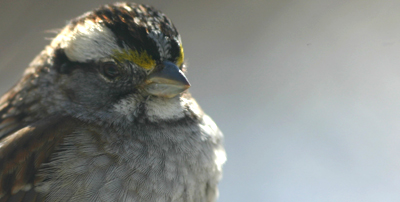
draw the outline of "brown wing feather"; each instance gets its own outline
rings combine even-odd
[[[20,120],[23,113],[16,113],[15,106],[12,105],[12,101],[14,100],[16,93],[15,94],[15,89],[12,89],[0,99],[0,139],[4,138],[6,136],[16,130],[17,130],[23,126],[20,126],[24,123]]]
[[[34,185],[35,180],[39,180],[35,174],[42,163],[48,161],[49,157],[53,150],[62,140],[65,134],[72,132],[73,120],[67,117],[59,116],[49,116],[46,111],[41,109],[41,98],[43,95],[39,91],[37,79],[42,69],[47,67],[47,59],[49,56],[45,50],[32,62],[33,65],[27,69],[22,79],[12,88],[0,98],[0,202],[5,201],[38,201],[34,189],[28,189]],[[49,117],[44,119],[42,117]]]
[[[41,164],[47,161],[56,146],[62,142],[64,136],[73,132],[78,123],[79,122],[70,117],[54,115],[29,125],[11,134],[0,140],[0,196],[7,198],[23,190],[28,190],[36,184],[40,180],[36,174]]]
[[[17,85],[16,85],[0,98],[0,140],[3,138],[25,126],[38,120],[39,119],[35,119],[41,111],[39,110],[33,110],[32,111],[33,107],[37,107],[41,100],[39,94],[35,91],[37,91],[37,86],[29,83],[33,83],[33,74],[28,74],[23,77]]]
[[[2,198],[0,198],[0,202],[43,202],[44,200],[44,198],[39,195],[40,194],[34,191],[36,190],[32,189],[28,191],[20,191],[17,193],[13,195],[9,195],[5,196]]]

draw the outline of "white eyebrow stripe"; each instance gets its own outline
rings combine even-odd
[[[117,44],[116,39],[114,35],[110,29],[98,23],[96,23],[91,20],[85,20],[84,22],[76,25],[72,31],[68,26],[53,40],[51,45],[55,47],[58,45],[65,50],[66,55],[71,61],[84,62],[91,60],[99,60],[103,58],[107,58],[113,55],[116,51],[121,49]]]

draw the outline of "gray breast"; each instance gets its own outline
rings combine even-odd
[[[152,125],[148,126],[144,124],[129,132],[106,132],[95,127],[86,127],[66,137],[58,152],[52,157],[52,161],[45,166],[47,176],[44,183],[37,187],[38,191],[47,194],[49,201],[139,201],[144,202],[149,201],[200,201],[214,201],[217,194],[217,184],[221,176],[221,167],[225,160],[225,153],[221,144],[222,134],[212,120],[205,115],[202,121],[189,123]]]

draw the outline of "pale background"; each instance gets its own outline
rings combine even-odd
[[[400,201],[400,0],[259,0],[241,1],[237,0],[171,1],[160,0],[156,1],[138,1],[156,6],[171,18],[181,34],[189,67],[188,77],[192,85],[191,91],[206,112],[211,115],[225,134],[225,144],[229,156],[223,179],[220,185],[220,202],[314,202],[336,201],[341,202]],[[107,1],[90,1],[74,0],[10,1],[0,0],[0,94],[6,92],[18,79],[29,62],[38,54],[54,35],[45,31],[63,27],[66,21]]]

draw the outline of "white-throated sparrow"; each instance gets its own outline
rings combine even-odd
[[[172,22],[162,13],[149,6],[131,3],[119,3],[103,6],[71,21],[45,49],[33,61],[25,72],[22,79],[0,99],[0,201],[122,201],[151,202],[156,201],[207,202],[216,200],[218,182],[221,176],[221,168],[226,159],[222,143],[222,134],[211,118],[204,114],[187,90],[190,85],[184,74],[184,54],[180,37]]]

